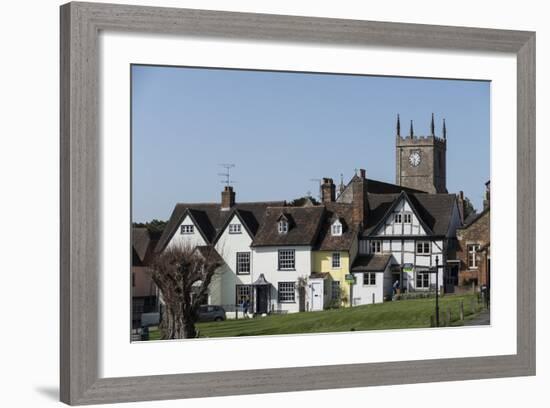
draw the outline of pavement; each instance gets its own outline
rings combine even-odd
[[[486,325],[490,325],[490,310],[485,310],[481,312],[477,315],[477,316],[464,322],[464,326],[471,326]]]

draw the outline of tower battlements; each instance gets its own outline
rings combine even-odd
[[[399,115],[397,116],[396,129],[396,184],[406,187],[412,188],[430,193],[446,193],[446,157],[447,131],[445,119],[443,119],[441,136],[435,135],[435,123],[434,114],[432,113],[430,125],[430,135],[415,135],[412,119],[410,122],[409,130],[407,135],[401,135],[401,124]]]

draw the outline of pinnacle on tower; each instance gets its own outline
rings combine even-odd
[[[401,136],[400,129],[401,131],[400,122],[400,117],[398,113],[397,115],[396,131],[396,135],[399,137]]]
[[[443,120],[443,127],[442,131],[443,139],[446,139],[447,134],[445,118]]]
[[[409,137],[412,139],[414,137],[413,122],[411,119],[410,124],[410,128]]]
[[[430,134],[431,136],[435,136],[435,130],[434,117],[434,113],[432,113],[431,120],[430,129],[431,133]]]

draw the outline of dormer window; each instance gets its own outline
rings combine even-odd
[[[283,219],[278,222],[278,230],[279,234],[284,234],[288,233],[289,226],[288,225],[288,221],[287,221]]]
[[[342,224],[339,220],[335,220],[337,221],[334,221],[331,227],[331,235],[334,236],[341,236],[342,234]]]

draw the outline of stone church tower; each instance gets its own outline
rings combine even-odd
[[[435,135],[434,115],[432,114],[430,130],[430,135],[424,136],[418,136],[414,135],[413,124],[411,120],[410,126],[409,135],[404,137],[401,136],[400,121],[399,115],[397,116],[396,135],[396,184],[402,186],[423,191],[430,193],[447,193],[446,182],[446,129],[445,120],[443,120],[442,138]]]

